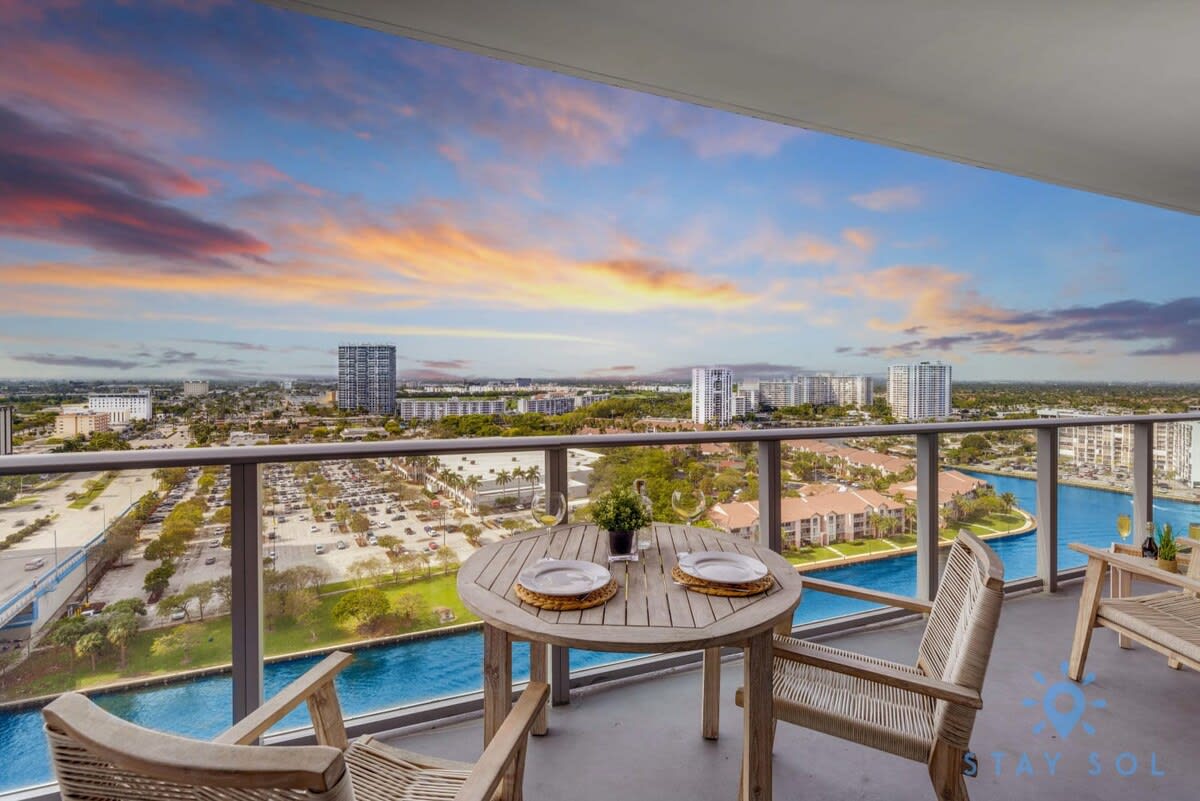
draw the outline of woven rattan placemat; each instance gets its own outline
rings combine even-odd
[[[672,568],[672,579],[678,583],[683,585],[689,590],[710,595],[726,597],[745,597],[759,594],[768,590],[774,585],[774,579],[770,574],[756,581],[738,584],[718,584],[709,582],[687,575],[677,565]]]
[[[517,583],[514,588],[517,596],[523,601],[539,608],[554,611],[569,611],[586,609],[604,604],[614,596],[619,588],[616,579],[611,579],[608,584],[583,596],[553,596],[536,593]]]

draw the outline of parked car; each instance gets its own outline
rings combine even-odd
[[[178,621],[186,619],[186,612],[181,609],[177,609],[171,613],[170,618],[171,621]]]
[[[336,543],[336,548],[339,550],[344,550],[348,548],[347,543],[343,540],[338,540]]]
[[[428,544],[428,549],[431,551],[435,551],[439,548],[439,544],[435,541],[430,541]]]
[[[216,538],[210,540],[208,546],[210,548],[216,548],[220,547],[220,539]]]
[[[316,554],[320,555],[324,554],[325,550],[325,546],[321,543],[316,544],[314,549]]]
[[[214,565],[216,562],[216,557],[211,555],[205,558],[204,565]]]

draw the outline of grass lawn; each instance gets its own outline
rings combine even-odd
[[[121,669],[116,649],[109,649],[97,661],[94,671],[88,659],[74,659],[63,649],[41,648],[21,665],[0,678],[0,699],[8,700],[89,687],[121,680],[159,675],[227,663],[231,660],[231,618],[224,616],[140,632],[129,645],[126,666]],[[333,622],[331,611],[341,595],[323,595],[315,618],[317,622],[312,630],[286,618],[268,620],[264,648],[268,657],[365,639],[364,635]],[[426,600],[431,612],[425,621],[407,631],[427,630],[438,627],[432,608],[448,607],[456,614],[455,624],[470,622],[477,619],[466,610],[456,593],[456,574],[449,573],[381,587],[392,602],[404,592],[419,592]],[[174,628],[187,632],[190,645],[187,649],[160,656],[152,654],[153,641]],[[385,626],[376,636],[404,633],[393,620],[389,629]]]
[[[834,548],[839,552],[847,556],[855,556],[867,554],[890,552],[894,552],[894,549],[890,547],[885,543],[868,538],[863,540],[856,541],[840,541],[834,544]]]
[[[784,556],[787,560],[793,564],[806,564],[819,561],[842,558],[840,554],[827,547],[821,546],[817,546],[800,551],[792,550],[782,552]]]
[[[11,509],[18,508],[35,504],[39,500],[39,496],[27,496],[16,499],[5,504],[0,505],[0,509]]]
[[[996,513],[988,515],[978,520],[964,523],[958,526],[980,536],[984,536],[1016,530],[1024,526],[1026,522],[1024,517],[1018,513]],[[943,529],[940,534],[943,539],[953,539],[957,533],[958,527]]]
[[[107,472],[100,477],[89,482],[89,487],[86,492],[80,495],[68,505],[73,509],[83,509],[89,506],[101,494],[105,491],[109,485],[116,477],[118,473],[112,472]]]

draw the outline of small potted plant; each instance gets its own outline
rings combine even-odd
[[[1177,563],[1177,549],[1171,525],[1167,523],[1161,526],[1158,533],[1158,545],[1157,566],[1161,569],[1174,573],[1178,572]]]
[[[638,495],[629,489],[617,487],[597,498],[591,505],[592,517],[596,524],[608,532],[609,542],[610,560],[636,557],[634,549],[634,536],[636,531],[650,523],[650,517]]]

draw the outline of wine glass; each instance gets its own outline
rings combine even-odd
[[[548,492],[535,495],[530,505],[530,514],[536,524],[543,527],[548,531],[550,527],[561,523],[566,519],[567,507],[564,492]]]
[[[674,512],[690,524],[703,514],[707,506],[705,496],[701,490],[696,488],[685,490],[677,490],[672,493],[671,504]]]
[[[1128,541],[1132,531],[1131,518],[1129,514],[1122,514],[1117,516],[1117,532],[1123,541]]]
[[[639,530],[637,546],[639,551],[646,551],[651,547],[653,536],[653,503],[648,494],[646,478],[638,478],[633,483],[633,490],[638,496],[651,522],[646,526]]]

